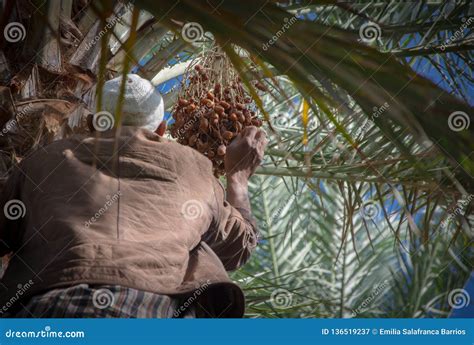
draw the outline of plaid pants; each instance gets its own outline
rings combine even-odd
[[[18,318],[171,318],[175,317],[186,318],[195,318],[195,312],[192,306],[186,309],[185,313],[177,311],[181,307],[181,299],[172,297],[115,285],[93,286],[86,284],[80,284],[71,287],[51,290],[43,294],[35,296],[28,300],[26,304],[21,304],[20,311],[11,316]]]

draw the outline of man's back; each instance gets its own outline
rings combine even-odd
[[[47,289],[83,283],[96,284],[116,284],[161,294],[182,294],[196,289],[205,284],[219,283],[235,291],[242,305],[241,292],[230,282],[224,269],[235,269],[245,261],[256,244],[255,228],[240,213],[226,202],[223,188],[212,174],[210,161],[192,149],[164,139],[148,131],[124,127],[117,139],[112,131],[102,134],[97,138],[76,137],[54,143],[44,150],[40,149],[23,162],[7,184],[2,201],[19,200],[25,205],[26,215],[19,219],[0,218],[0,238],[3,244],[0,255],[11,251],[15,253],[1,282],[5,287],[0,293],[0,304],[6,303],[17,292],[17,285],[32,281],[31,287],[23,294],[31,295]],[[244,306],[236,306],[231,315],[241,315]]]

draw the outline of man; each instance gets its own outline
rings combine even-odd
[[[163,103],[161,97],[149,82],[135,75],[128,75],[122,117],[123,128],[106,130],[99,117],[115,112],[122,78],[108,81],[103,90],[105,109],[95,118],[96,136],[77,136],[55,142],[24,159],[12,173],[1,196],[0,204],[4,212],[0,212],[0,257],[12,252],[8,267],[0,283],[0,313],[4,316],[27,317],[242,317],[244,310],[243,292],[228,277],[226,271],[235,270],[246,262],[257,243],[257,232],[251,216],[247,185],[248,180],[262,160],[266,140],[264,132],[249,126],[229,145],[225,159],[227,192],[212,174],[211,162],[197,151],[164,138]]]

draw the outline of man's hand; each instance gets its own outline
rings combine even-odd
[[[244,217],[250,217],[250,203],[248,197],[248,179],[255,171],[260,164],[263,158],[264,150],[267,144],[266,136],[264,131],[253,126],[250,126],[245,128],[232,142],[227,148],[225,159],[225,165],[227,181],[227,199],[230,204],[243,212]]]
[[[243,129],[241,133],[235,138],[227,148],[225,158],[225,167],[227,178],[238,178],[238,179],[246,182],[260,164],[263,158],[265,148],[267,144],[266,136],[264,131],[254,126],[250,126]]]

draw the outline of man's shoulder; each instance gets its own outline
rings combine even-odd
[[[73,137],[62,139],[56,140],[52,142],[47,145],[36,148],[31,154],[26,157],[25,160],[42,158],[46,156],[49,157],[53,156],[56,154],[62,155],[63,152],[68,149],[71,149],[77,146],[81,139],[86,137],[84,136],[79,137],[77,136],[71,136]]]
[[[175,141],[167,139],[169,141],[170,147],[172,147],[176,154],[177,161],[181,160],[185,164],[189,164],[189,161],[194,162],[206,170],[211,171],[212,169],[212,164],[210,160],[204,155],[195,149],[185,145],[180,144]]]
[[[149,145],[144,143],[146,142],[151,143],[152,146],[155,143],[161,145],[159,150],[161,155],[165,155],[173,159],[175,162],[177,169],[181,171],[190,171],[194,173],[198,173],[198,169],[202,173],[212,175],[212,163],[206,156],[195,149],[179,143],[175,140],[157,135],[157,134],[145,129],[141,129],[132,134],[139,140],[133,141],[132,145]],[[152,149],[149,153],[151,155],[155,154]]]

